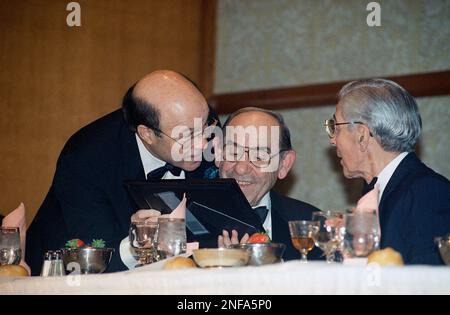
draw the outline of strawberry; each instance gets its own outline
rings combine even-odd
[[[74,239],[67,241],[67,243],[65,245],[66,248],[80,248],[84,246],[85,246],[85,244],[82,240],[78,239]]]
[[[265,233],[255,233],[251,235],[248,241],[248,243],[255,244],[259,244],[270,243],[271,240],[270,240],[269,236]]]

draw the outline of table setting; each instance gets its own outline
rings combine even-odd
[[[232,294],[435,294],[450,294],[450,267],[405,266],[393,249],[378,250],[380,233],[375,211],[354,211],[350,213],[335,211],[315,212],[311,221],[290,221],[289,226],[293,243],[299,251],[303,259],[285,262],[282,258],[285,245],[272,242],[262,234],[250,237],[255,243],[237,244],[220,248],[198,248],[198,244],[186,243],[185,222],[182,211],[175,211],[172,216],[145,216],[131,221],[128,240],[136,254],[134,267],[127,271],[108,274],[104,273],[112,256],[118,254],[100,239],[87,244],[80,240],[69,240],[65,248],[47,253],[44,259],[49,261],[47,273],[40,277],[20,277],[15,274],[0,276],[0,294],[7,294]],[[6,221],[9,227],[3,226],[0,243],[2,252],[14,253],[1,260],[3,266],[19,266],[24,263],[22,255],[22,241],[26,233],[20,233],[24,220],[24,207],[12,212],[16,222]],[[436,239],[436,244],[445,262],[450,266],[450,234]],[[307,261],[307,254],[315,245],[323,250],[326,261]],[[58,266],[63,270],[57,273]]]

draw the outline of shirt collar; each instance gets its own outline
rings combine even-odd
[[[404,152],[400,154],[389,163],[385,166],[385,168],[381,171],[377,177],[378,178],[376,184],[378,187],[380,192],[379,195],[379,202],[381,199],[381,197],[388,183],[396,169],[404,158],[408,155],[409,152]]]
[[[270,213],[271,207],[271,201],[270,192],[267,192],[260,201],[255,207],[251,207],[253,208],[262,207],[266,207],[269,211]]]
[[[159,159],[152,155],[148,149],[145,146],[141,138],[136,134],[135,134],[139,151],[140,156],[143,166],[145,175],[154,170],[165,165],[167,163],[166,162]],[[184,178],[184,171],[182,171],[179,177],[176,177],[169,173],[166,174],[163,178],[167,179],[168,178]]]

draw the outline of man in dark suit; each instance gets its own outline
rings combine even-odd
[[[379,190],[379,217],[381,232],[381,248],[391,247],[401,253],[406,264],[425,264],[436,265],[443,264],[433,238],[450,233],[450,182],[444,177],[436,173],[421,162],[413,151],[421,131],[421,119],[415,99],[404,89],[392,81],[380,79],[371,79],[351,82],[341,89],[334,117],[326,121],[325,126],[332,145],[336,147],[338,156],[341,160],[344,175],[348,178],[363,177],[367,183]]]
[[[293,247],[289,230],[288,221],[295,220],[311,220],[313,211],[320,211],[310,204],[283,196],[277,193],[272,189],[278,179],[285,179],[292,167],[296,158],[296,153],[292,148],[289,130],[280,114],[259,108],[244,108],[230,115],[224,125],[223,161],[216,160],[216,164],[219,168],[221,178],[235,178],[250,204],[261,218],[264,227],[272,242],[283,243],[287,246],[284,255],[284,260],[297,259],[301,256],[298,251]],[[238,243],[241,236],[240,242],[247,242],[249,235],[239,236],[236,231],[232,231],[231,238],[227,230],[218,239],[219,246],[225,246]],[[316,249],[307,257],[314,259],[320,257],[321,252]]]
[[[118,271],[126,269],[119,257],[119,243],[128,233],[130,223],[129,218],[137,210],[123,186],[123,180],[143,180],[147,177],[168,178],[211,178],[217,174],[215,166],[211,163],[202,162],[202,152],[206,142],[202,137],[202,126],[206,125],[210,114],[206,100],[197,88],[185,77],[172,71],[156,71],[146,76],[130,88],[124,97],[122,109],[111,113],[83,128],[70,138],[66,144],[58,160],[56,171],[51,188],[28,231],[26,260],[30,265],[33,275],[39,275],[44,251],[58,249],[64,246],[67,240],[77,238],[89,243],[94,239],[103,239],[108,247],[113,247],[116,251],[108,268],[108,272]],[[193,141],[200,135],[201,141]]]

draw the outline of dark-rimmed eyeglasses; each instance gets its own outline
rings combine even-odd
[[[336,126],[340,125],[355,124],[365,124],[362,122],[357,121],[347,122],[343,122],[337,123],[334,118],[330,118],[332,119],[327,119],[324,124],[325,130],[330,138],[334,138],[336,134]],[[371,134],[370,134],[371,136],[373,135]]]

